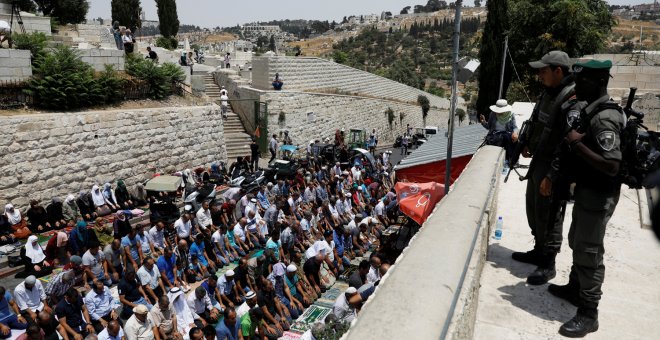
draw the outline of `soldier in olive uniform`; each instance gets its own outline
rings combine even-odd
[[[577,102],[571,99],[574,95],[574,84],[573,77],[569,72],[571,62],[569,56],[561,51],[551,51],[542,57],[541,61],[529,62],[530,66],[538,70],[538,76],[545,90],[535,107],[531,119],[530,133],[526,138],[530,142],[521,154],[525,157],[533,157],[527,177],[528,179],[526,194],[526,210],[528,222],[535,239],[534,249],[527,252],[516,252],[512,254],[513,260],[538,265],[537,269],[527,277],[527,283],[540,286],[556,276],[555,265],[555,258],[560,249],[562,241],[562,228],[566,203],[565,198],[556,195],[559,189],[552,172],[551,163],[567,130],[566,112],[572,109]]]
[[[569,234],[569,245],[573,251],[573,261],[568,284],[564,286],[550,285],[548,289],[554,295],[567,300],[578,306],[577,315],[560,327],[559,334],[570,337],[582,337],[598,329],[597,309],[602,293],[601,287],[604,279],[603,246],[606,225],[614,211],[619,199],[621,183],[618,176],[622,155],[620,147],[620,134],[625,125],[625,117],[619,106],[611,102],[607,90],[611,61],[604,61],[591,60],[573,65],[573,71],[576,76],[576,93],[578,100],[586,101],[587,107],[580,112],[578,130],[571,129],[565,138],[571,158],[570,164],[566,164],[575,178],[574,196],[575,200]]]

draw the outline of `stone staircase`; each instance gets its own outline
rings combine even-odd
[[[227,160],[230,164],[237,158],[235,157],[250,155],[250,150],[249,145],[251,142],[251,136],[247,134],[238,115],[233,112],[230,103],[229,111],[227,114],[227,118],[224,123],[224,132]],[[205,77],[205,81],[206,95],[219,104],[220,96],[220,87],[216,84],[212,74],[208,73]]]

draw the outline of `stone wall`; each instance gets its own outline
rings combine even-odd
[[[113,65],[115,70],[121,71],[125,71],[125,52],[120,50],[100,49],[82,49],[78,51],[83,61],[91,65],[95,70],[99,71],[103,71],[106,64]]]
[[[410,103],[416,103],[419,95],[424,95],[429,99],[431,106],[442,109],[448,109],[450,104],[448,99],[439,97],[401,83],[367,72],[356,69],[319,58],[297,57],[259,57],[253,59],[252,69],[253,73],[253,86],[258,89],[265,90],[272,90],[272,82],[277,72],[284,78],[284,90],[291,91],[331,92],[341,94],[380,98]]]
[[[50,17],[36,16],[32,14],[24,12],[20,12],[22,17],[24,26],[27,33],[40,32],[46,34],[47,36],[51,36],[51,32]],[[0,11],[0,20],[3,20],[9,23],[11,20],[11,4],[8,10],[5,14]],[[12,30],[16,32],[20,32],[20,26],[17,22],[15,17],[13,22]]]
[[[656,54],[599,54],[586,56],[584,58],[592,58],[602,60],[610,60],[614,63],[611,72],[613,78],[609,80],[608,89],[613,96],[624,97],[622,96],[627,95],[629,87],[637,87],[640,94],[647,93],[653,93],[660,94],[660,55]]]
[[[279,134],[288,129],[295,144],[306,145],[310,140],[328,137],[333,141],[336,129],[344,128],[348,132],[352,127],[370,130],[376,127],[380,144],[392,144],[396,137],[404,132],[407,124],[416,127],[424,126],[420,106],[378,99],[360,97],[296,92],[265,92],[260,99],[268,104],[269,117],[268,130],[269,134],[275,133]],[[428,113],[426,125],[447,128],[448,110],[433,110]],[[394,112],[394,120],[390,129],[386,109],[391,108]],[[284,112],[284,122],[279,122],[280,112]],[[400,120],[401,113],[404,120]]]
[[[0,183],[0,202],[12,202],[23,209],[30,199],[47,200],[54,196],[64,197],[68,194],[90,189],[93,184],[124,179],[129,187],[152,176],[156,172],[179,170],[212,163],[217,160],[226,160],[223,123],[214,112],[219,112],[218,106],[198,106],[132,110],[42,114],[0,117],[0,128],[4,133],[5,138],[0,139],[0,165],[3,179]]]
[[[32,72],[30,54],[30,50],[0,49],[0,81],[15,80],[26,80],[32,76]]]

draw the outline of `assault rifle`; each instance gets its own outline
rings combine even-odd
[[[524,148],[529,144],[530,132],[532,123],[530,119],[523,122],[523,123],[519,133],[519,137],[517,142],[509,159],[508,160],[509,164],[509,168],[504,180],[505,184],[507,182],[511,171],[515,171],[521,181],[526,178],[520,174],[516,168],[518,164],[521,154]]]

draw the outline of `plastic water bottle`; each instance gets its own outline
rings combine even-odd
[[[503,220],[504,219],[500,216],[499,216],[496,224],[495,235],[495,239],[497,240],[501,240],[502,236]]]

